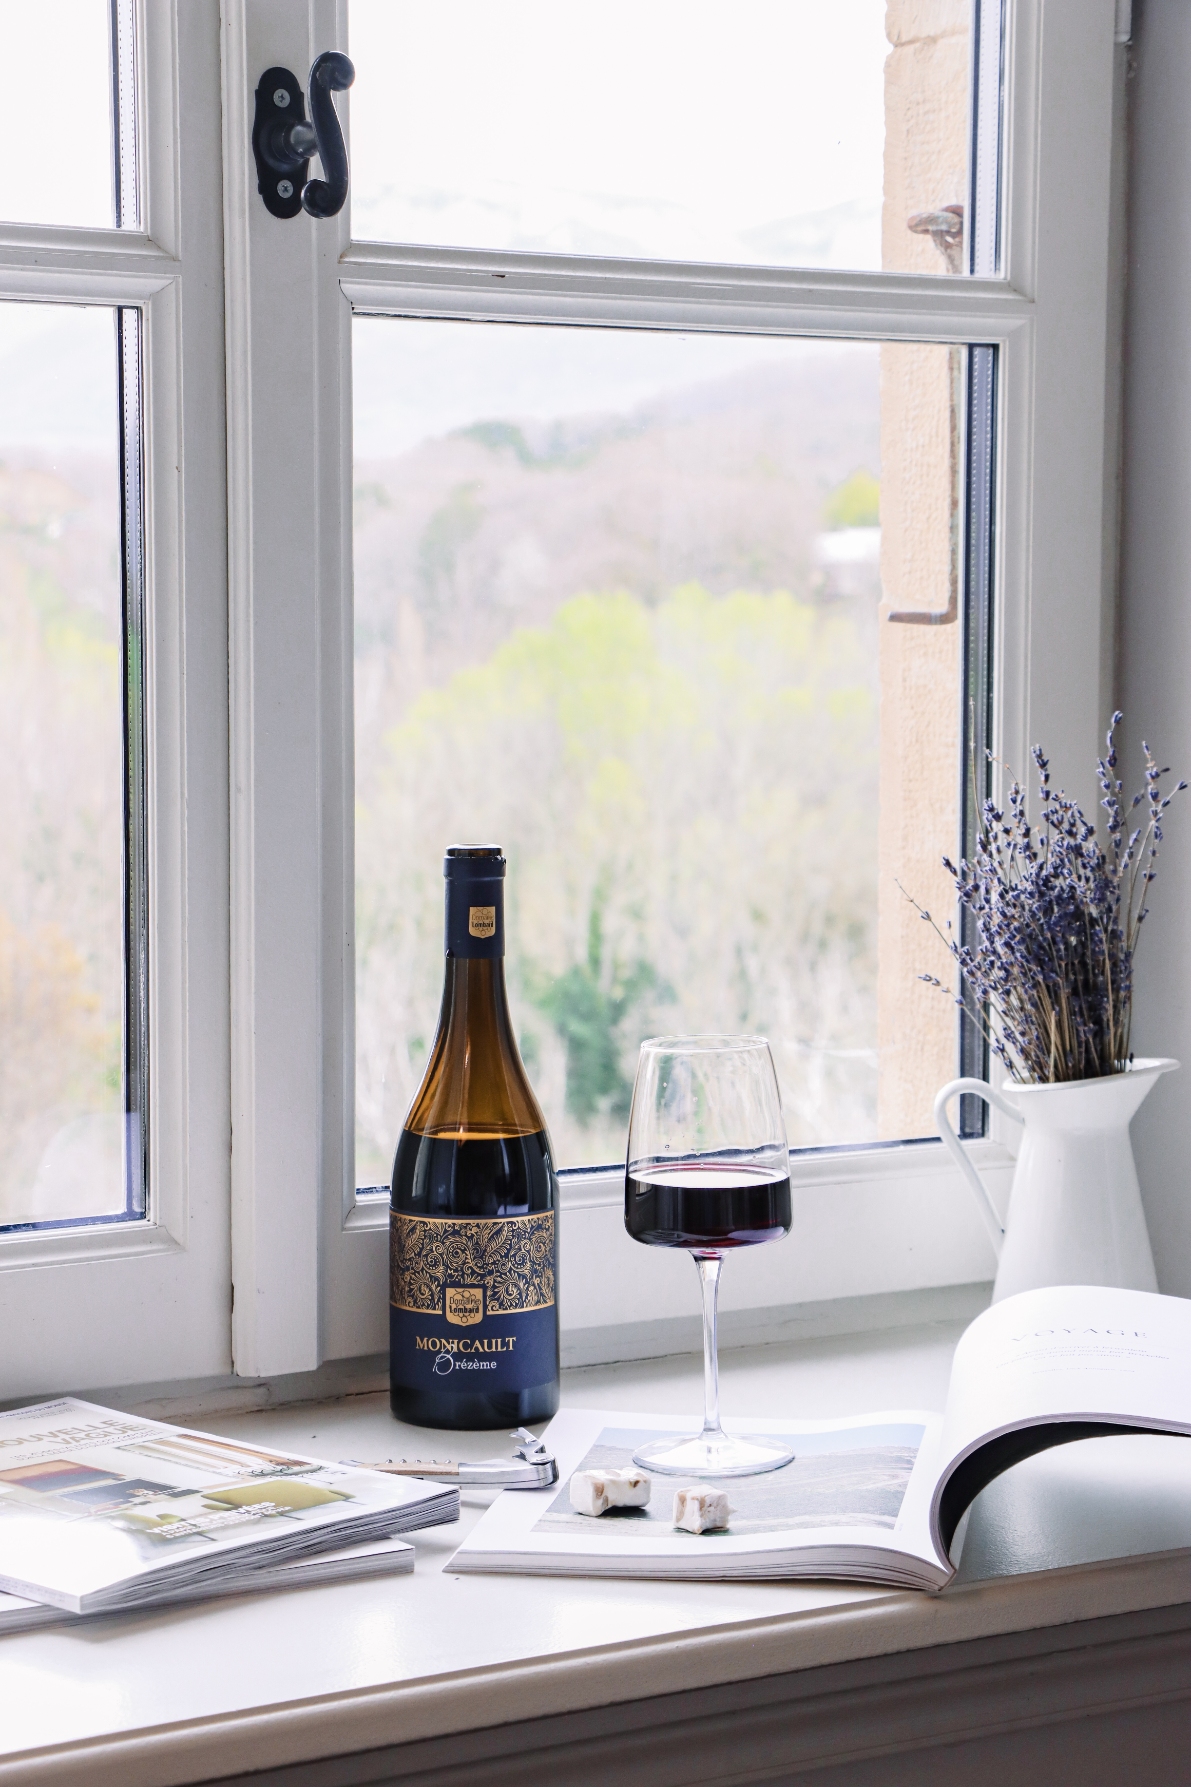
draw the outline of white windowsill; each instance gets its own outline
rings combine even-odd
[[[187,1782],[665,1695],[954,1644],[1191,1603],[1191,1514],[1182,1495],[1140,1477],[1128,1495],[1080,1465],[1078,1446],[1021,1467],[985,1492],[964,1541],[984,1580],[961,1579],[939,1598],[838,1584],[740,1585],[446,1576],[442,1568],[487,1498],[468,1492],[461,1525],[418,1535],[414,1577],[214,1602],[185,1611],[113,1618],[0,1640],[0,1662],[12,1687],[0,1736],[0,1787],[52,1778],[56,1783]],[[889,1332],[730,1352],[723,1361],[723,1401],[732,1412],[777,1411],[809,1416],[909,1405],[941,1406],[959,1320]],[[413,1455],[428,1442],[476,1457],[492,1454],[495,1435],[433,1436],[396,1426],[381,1394],[205,1420],[210,1428],[335,1456]],[[684,1358],[571,1372],[563,1390],[569,1404],[692,1412],[698,1407],[698,1362]]]

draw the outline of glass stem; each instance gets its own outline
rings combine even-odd
[[[721,1433],[718,1404],[718,1370],[717,1325],[718,1283],[722,1260],[719,1255],[701,1254],[694,1257],[700,1278],[702,1295],[705,1382],[705,1402],[703,1436]]]

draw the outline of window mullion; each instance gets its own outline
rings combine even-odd
[[[343,1162],[343,1135],[336,1133],[337,1074],[342,1078],[341,1001],[325,995],[324,974],[340,989],[348,936],[337,890],[344,884],[344,775],[350,773],[345,681],[334,643],[345,609],[344,467],[349,458],[343,331],[348,317],[335,280],[345,221],[275,220],[261,204],[250,143],[253,94],[262,69],[284,65],[305,75],[316,54],[343,41],[334,4],[297,9],[284,0],[237,0],[223,14],[232,786],[232,1154],[233,1347],[236,1372],[258,1374],[311,1369],[320,1362],[320,1224],[329,1160]],[[340,1223],[337,1183],[327,1195]]]

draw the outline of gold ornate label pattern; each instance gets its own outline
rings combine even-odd
[[[453,1325],[472,1325],[487,1316],[511,1315],[553,1306],[555,1299],[554,1254],[554,1211],[499,1219],[426,1218],[393,1211],[390,1232],[391,1302],[395,1307],[417,1313],[442,1316]]]

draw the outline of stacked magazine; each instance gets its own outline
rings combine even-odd
[[[459,1489],[327,1462],[147,1420],[69,1397],[0,1415],[0,1633],[70,1614],[84,1614],[413,1569],[413,1551],[398,1535],[459,1518]]]

